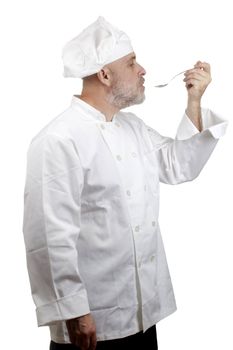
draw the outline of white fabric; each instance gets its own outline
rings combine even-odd
[[[99,17],[96,21],[86,28],[76,37],[70,41],[64,46],[62,55],[64,66],[64,77],[82,78],[94,74],[101,70],[105,65],[125,56],[133,51],[133,49],[129,37],[122,31],[113,26],[102,17]]]
[[[227,121],[223,122],[223,119],[211,111],[206,109],[203,109],[204,114],[204,118],[202,118],[202,121],[203,129],[209,129],[209,132],[211,132],[212,136],[216,138],[219,138],[224,135],[227,127],[228,123]],[[184,140],[198,133],[199,133],[199,131],[187,116],[186,114],[185,114],[178,128],[177,134],[176,138],[180,140]]]
[[[219,135],[225,131],[225,124],[215,114],[208,110],[203,111],[203,121],[207,118],[209,128],[200,133],[191,134],[188,139],[188,117],[184,116],[175,140],[162,136],[133,114],[120,112],[114,116],[112,122],[106,122],[103,114],[74,96],[71,106],[56,118],[33,139],[28,152],[27,175],[25,190],[24,234],[27,254],[27,260],[33,298],[37,308],[38,326],[49,325],[52,340],[59,343],[68,343],[69,339],[64,320],[73,318],[91,312],[96,322],[98,340],[112,339],[127,336],[140,330],[140,319],[145,330],[176,310],[176,305],[158,222],[159,206],[159,181],[171,184],[175,184],[191,180],[197,176],[212,152],[218,140],[214,131],[217,127]],[[218,118],[218,123],[215,127],[210,121],[214,121]],[[179,140],[179,135],[186,136],[186,140]]]

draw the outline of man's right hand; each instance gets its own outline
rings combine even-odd
[[[95,350],[97,341],[96,340],[96,329],[94,320],[91,314],[86,314],[88,315],[81,316],[74,319],[68,320],[66,322],[67,327],[71,343],[77,346],[82,350]]]

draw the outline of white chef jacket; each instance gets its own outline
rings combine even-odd
[[[224,134],[227,122],[209,110],[202,110],[203,125],[205,130],[200,133],[185,114],[178,129],[176,140],[164,137],[148,126],[134,114],[120,112],[114,115],[112,122],[107,122],[102,113],[73,95],[70,107],[46,126],[32,141],[28,150],[27,173],[25,189],[24,232],[28,268],[33,298],[36,306],[38,326],[50,325],[51,340],[60,343],[70,343],[65,321],[91,312],[95,320],[98,340],[104,340],[124,337],[148,328],[177,309],[158,222],[159,206],[159,181],[170,184],[175,184],[191,180],[197,176],[212,152],[220,136]]]

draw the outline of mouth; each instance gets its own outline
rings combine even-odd
[[[144,80],[142,81],[141,82],[141,86],[144,90],[145,88],[144,84],[145,80]]]
[[[144,87],[145,80],[146,79],[142,78],[139,83],[140,83],[141,86]]]

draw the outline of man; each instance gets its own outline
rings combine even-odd
[[[100,17],[63,48],[64,76],[83,78],[83,89],[80,96],[73,96],[71,106],[48,125],[33,139],[29,149],[25,198],[24,234],[27,253],[27,260],[33,298],[37,308],[38,326],[50,326],[51,338],[50,350],[69,349],[157,349],[156,323],[176,310],[175,300],[158,223],[159,201],[159,181],[170,184],[176,184],[194,179],[200,172],[226,128],[226,123],[210,110],[202,110],[200,104],[202,96],[211,79],[209,64],[198,61],[193,68],[187,71],[184,78],[188,94],[187,110],[178,129],[176,140],[163,137],[132,113],[124,113],[120,110],[134,104],[143,103],[145,69],[137,63],[134,51],[127,35]]]

